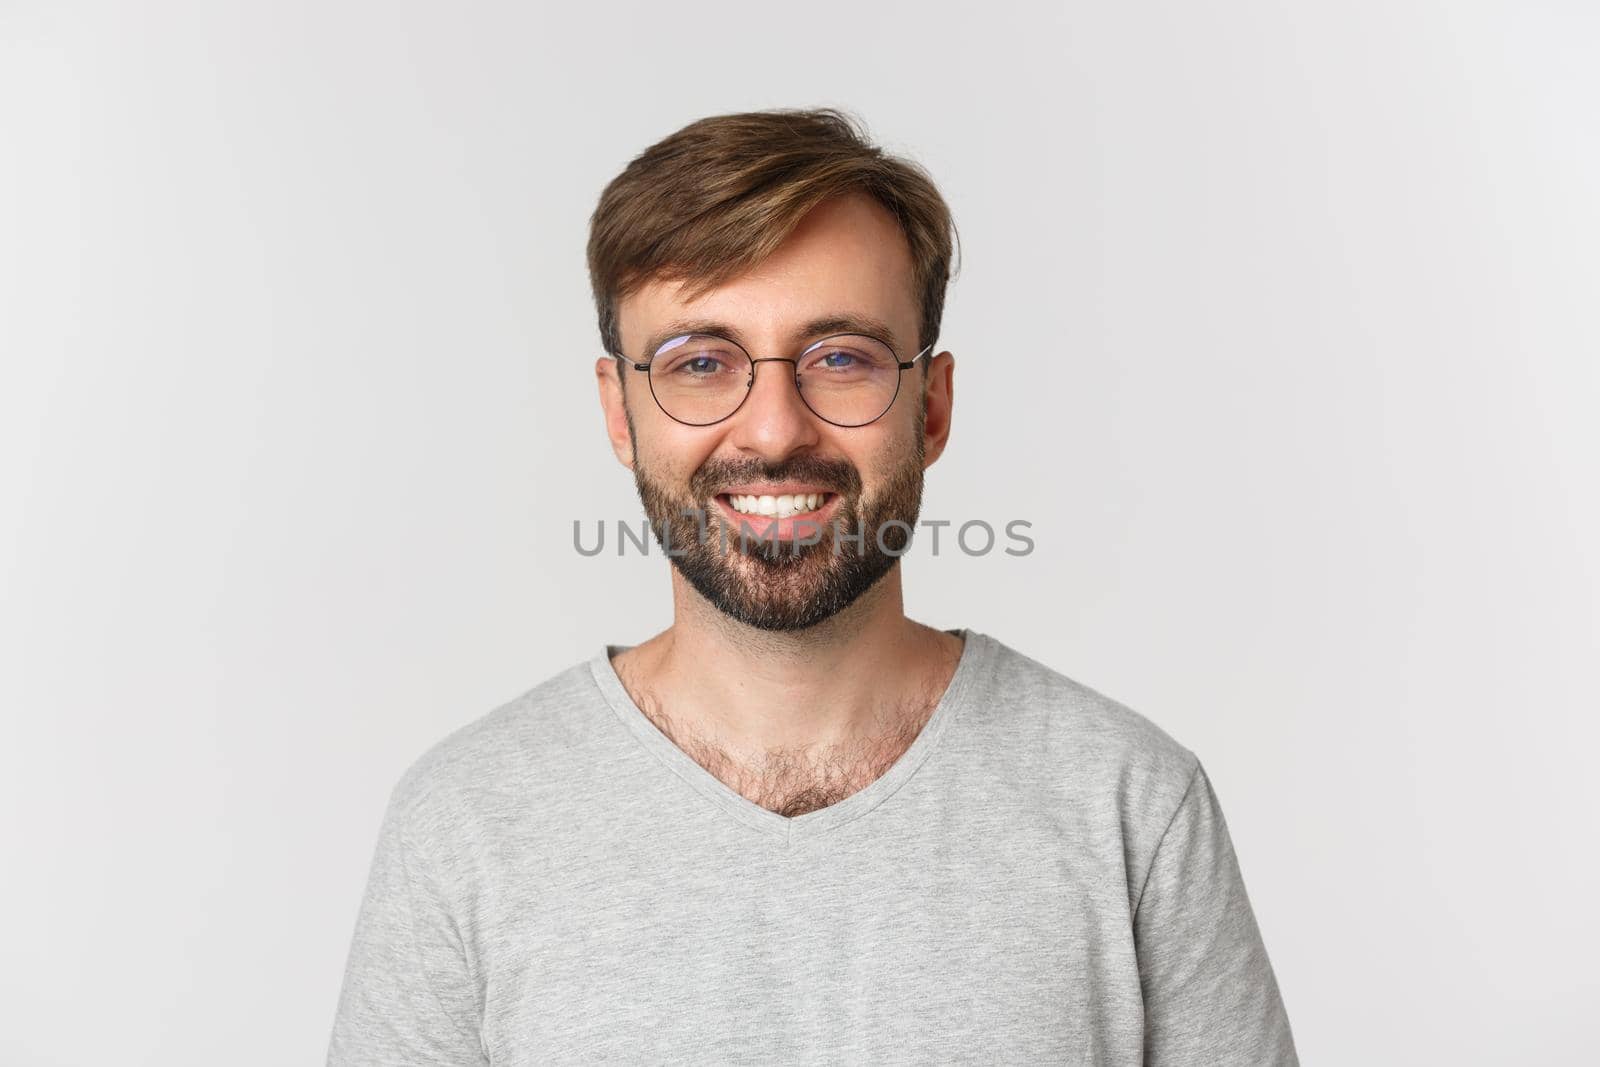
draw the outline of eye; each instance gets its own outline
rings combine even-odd
[[[892,351],[875,339],[853,335],[828,342],[811,351],[804,360],[802,371],[807,376],[836,385],[880,378],[886,371],[897,369]]]
[[[729,359],[723,354],[712,352],[693,352],[674,357],[663,361],[660,369],[670,374],[692,377],[700,377],[718,373],[729,368]]]
[[[832,346],[814,351],[806,362],[805,369],[814,373],[835,374],[858,371],[864,368],[868,363],[861,352],[845,347]]]
[[[741,353],[715,338],[702,338],[688,337],[664,344],[652,361],[651,373],[658,380],[673,380],[681,382],[694,382],[729,376],[743,369],[748,362]]]

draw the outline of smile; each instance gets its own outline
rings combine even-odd
[[[720,498],[741,515],[784,518],[817,512],[833,494],[825,493],[798,494],[766,495],[740,494],[723,494]]]
[[[782,540],[818,538],[842,505],[843,497],[837,493],[817,491],[804,487],[808,491],[788,493],[762,493],[738,492],[718,494],[713,503],[732,530],[743,529],[760,538]]]

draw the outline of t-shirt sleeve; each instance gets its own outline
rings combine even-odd
[[[1197,761],[1186,792],[1158,846],[1135,912],[1134,930],[1145,1009],[1145,1065],[1155,1067],[1198,1064],[1297,1067],[1298,1061],[1286,1012],[1248,897],[1219,802],[1204,768]]]
[[[399,805],[391,798],[370,871],[343,980],[327,1060],[329,1067],[389,1065],[488,1065],[480,1036],[481,999],[458,925],[448,905],[435,866],[406,835]]]

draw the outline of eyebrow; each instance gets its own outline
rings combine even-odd
[[[838,334],[855,334],[869,336],[885,342],[898,353],[899,347],[893,331],[885,322],[869,315],[850,313],[842,313],[816,318],[794,331],[789,340],[796,344],[812,339]],[[737,327],[719,320],[705,319],[679,319],[666,324],[647,339],[640,362],[648,361],[667,340],[686,334],[712,334],[731,340],[748,350],[750,346]]]

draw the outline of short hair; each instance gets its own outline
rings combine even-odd
[[[836,195],[864,191],[891,213],[907,239],[913,264],[914,296],[919,303],[918,350],[934,343],[939,335],[952,259],[952,241],[959,242],[951,212],[927,172],[917,163],[887,154],[870,141],[859,118],[837,108],[767,110],[717,115],[694,121],[641,152],[606,186],[591,217],[587,259],[601,337],[607,353],[622,354],[617,308],[620,301],[653,279],[683,281],[685,296],[693,300],[756,266],[776,250],[813,207]]]

